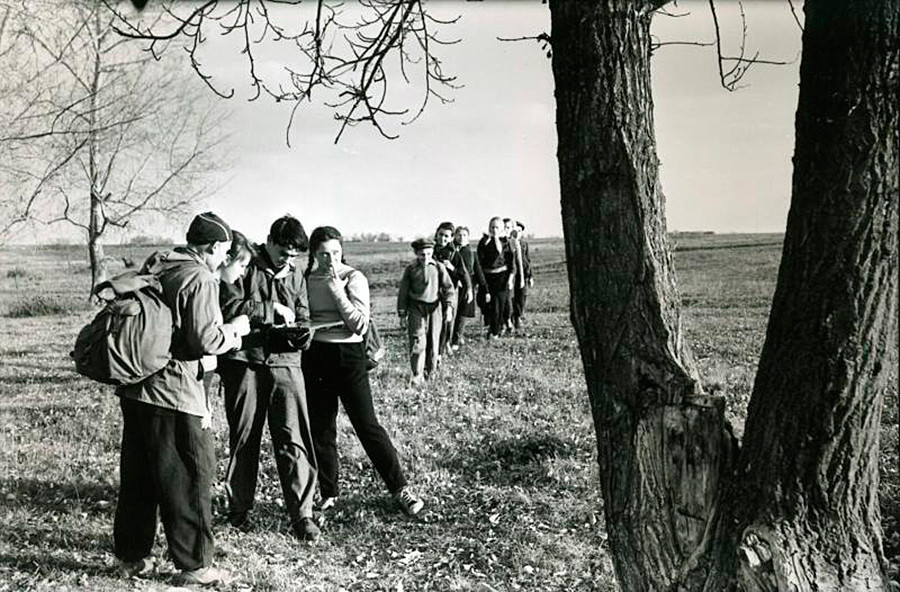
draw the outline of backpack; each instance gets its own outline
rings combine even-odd
[[[129,271],[97,285],[92,294],[108,301],[105,307],[79,332],[71,354],[78,373],[101,383],[121,386],[140,382],[166,366],[172,356],[170,352],[173,321],[172,312],[164,300],[161,284],[157,276]],[[110,289],[113,294],[111,299],[102,293]]]
[[[370,371],[377,368],[386,353],[384,345],[381,339],[374,320],[370,317],[367,330],[363,336],[363,340],[365,345],[365,351],[367,359],[367,369]]]

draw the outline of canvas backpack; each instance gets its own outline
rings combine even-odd
[[[169,363],[173,321],[172,312],[164,300],[160,281],[155,275],[130,271],[99,284],[92,293],[108,301],[104,308],[79,332],[71,355],[78,373],[101,383],[120,386],[140,382],[161,369]]]

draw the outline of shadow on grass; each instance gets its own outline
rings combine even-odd
[[[67,385],[72,383],[81,382],[81,377],[76,374],[72,373],[71,374],[55,375],[23,376],[12,376],[0,377],[0,389],[2,389],[3,385],[14,386],[31,385],[35,384],[48,386],[55,385]]]
[[[490,482],[498,486],[504,486],[539,483],[546,479],[543,463],[546,459],[574,457],[578,452],[578,448],[573,442],[562,439],[554,435],[533,433],[510,438],[497,438],[493,435],[486,436],[475,445],[452,451],[437,462],[439,465],[449,470],[470,476],[479,475],[482,480]]]

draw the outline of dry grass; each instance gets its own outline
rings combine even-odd
[[[343,416],[340,425],[343,497],[324,523],[324,540],[311,548],[288,537],[272,456],[265,453],[256,510],[258,529],[246,535],[226,526],[217,528],[218,563],[241,575],[230,589],[243,591],[334,590],[616,590],[606,544],[594,438],[577,347],[568,320],[564,251],[559,240],[534,243],[531,249],[540,270],[530,298],[531,322],[525,333],[491,344],[475,338],[464,354],[448,361],[443,378],[424,392],[405,389],[407,374],[402,341],[393,312],[394,284],[410,254],[404,245],[348,245],[349,260],[368,274],[374,288],[374,309],[390,353],[373,380],[376,407],[402,456],[408,475],[428,501],[421,520],[409,520],[397,512]],[[0,545],[0,590],[165,590],[171,565],[149,579],[124,582],[114,575],[110,543],[116,493],[120,418],[115,398],[103,388],[75,375],[67,354],[77,331],[94,313],[83,309],[56,314],[5,319],[0,325]],[[686,305],[687,332],[708,388],[728,397],[730,418],[741,427],[755,371],[781,248],[769,237],[680,237],[676,262]],[[29,271],[21,277],[0,277],[0,310],[9,311],[12,303],[40,296],[69,306],[82,301],[89,281],[80,250],[60,249],[0,250],[0,266],[8,270],[13,262]],[[884,416],[883,489],[887,550],[896,559],[900,542],[895,516],[897,495],[896,376]],[[216,410],[219,474],[223,475],[227,441],[221,407]],[[148,251],[130,247],[109,254],[140,260]],[[222,510],[224,494],[220,484],[215,491],[217,512]],[[155,553],[165,556],[162,536]]]

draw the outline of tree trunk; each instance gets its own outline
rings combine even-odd
[[[736,578],[747,589],[778,590],[882,590],[884,565],[878,498],[879,434],[886,364],[896,343],[898,292],[898,32],[899,0],[807,0],[796,136],[792,200],[777,287],[747,419],[737,481],[728,492],[717,572],[708,590],[723,590],[722,582]]]
[[[99,197],[92,192],[90,200],[90,215],[88,227],[88,244],[89,258],[91,269],[91,292],[100,283],[106,280],[107,270],[103,246],[101,240],[101,234],[100,230],[103,224],[102,211],[102,204]]]
[[[728,466],[733,443],[725,428],[722,400],[702,395],[695,366],[683,341],[676,284],[667,243],[663,195],[660,188],[653,125],[650,79],[650,17],[642,2],[615,0],[551,0],[553,64],[556,87],[558,147],[563,222],[568,260],[572,318],[581,351],[596,432],[606,520],[617,575],[624,591],[664,590],[676,584],[701,553],[720,480]]]
[[[897,294],[898,0],[857,2],[808,0],[798,114],[793,199],[772,315],[748,416],[743,454],[739,459],[724,421],[721,400],[703,396],[680,327],[678,296],[666,242],[664,200],[659,185],[652,116],[649,57],[649,3],[608,0],[551,0],[553,61],[557,106],[558,155],[573,321],[580,345],[596,431],[607,527],[617,574],[623,590],[880,590],[884,584],[877,495],[879,424],[885,363],[896,336]]]

